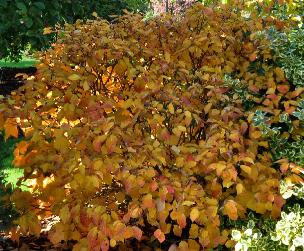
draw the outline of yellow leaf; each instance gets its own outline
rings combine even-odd
[[[52,33],[53,32],[52,27],[45,27],[43,30],[43,35],[47,35]]]
[[[56,244],[63,240],[64,240],[64,235],[65,235],[63,230],[63,226],[58,224],[57,224],[55,228],[55,230],[54,230],[50,232],[49,231],[48,237],[50,241],[54,244]]]
[[[189,231],[189,237],[195,239],[197,238],[199,233],[199,229],[198,225],[194,224],[191,224],[191,227]]]
[[[84,81],[82,84],[82,86],[84,90],[85,91],[86,91],[90,90],[90,86],[87,81]]]
[[[195,204],[195,202],[189,201],[185,201],[181,204],[184,206],[190,206]]]
[[[91,176],[89,180],[90,182],[93,186],[93,187],[98,188],[99,188],[100,185],[99,180],[96,176]]]
[[[249,163],[254,164],[254,160],[252,158],[248,157],[243,157],[239,158],[239,160]]]
[[[165,60],[168,62],[170,62],[171,56],[168,52],[165,52]]]
[[[98,16],[98,14],[94,11],[92,14],[93,17],[97,18]]]
[[[201,250],[200,246],[195,240],[191,239],[188,240],[189,250],[191,250],[196,251]]]
[[[107,137],[107,135],[105,134],[101,135],[100,135],[96,137],[93,141],[93,148],[96,152],[100,152],[102,144],[103,144]]]
[[[207,114],[208,114],[212,106],[212,103],[208,103],[204,108],[204,112]]]
[[[173,230],[174,235],[180,237],[181,237],[182,233],[182,228],[177,225],[174,225]]]
[[[245,173],[250,174],[251,172],[251,168],[249,166],[245,165],[241,165],[240,167]]]
[[[191,118],[191,112],[187,111],[184,112],[184,113],[187,118]]]
[[[173,105],[171,102],[168,106],[168,109],[171,114],[174,114],[175,110]]]
[[[199,216],[199,210],[197,208],[193,208],[190,213],[190,218],[193,223]]]
[[[70,216],[70,210],[68,205],[65,205],[60,211],[59,216],[63,224],[64,222],[64,224],[68,223]]]
[[[216,172],[217,176],[220,176],[225,168],[226,168],[226,164],[220,163],[216,163]]]
[[[208,244],[209,246],[210,240],[209,234],[207,230],[202,230],[200,233],[200,242],[203,247],[206,247]]]
[[[111,239],[110,241],[110,245],[111,247],[115,247],[116,245],[117,244],[115,239]]]
[[[186,132],[186,127],[184,126],[178,125],[177,127],[179,131],[184,132]]]
[[[69,76],[68,79],[72,81],[76,81],[82,78],[77,74],[73,74]]]
[[[278,81],[282,81],[285,80],[285,76],[284,72],[281,68],[277,67],[274,69],[274,71],[276,74]]]
[[[242,193],[244,189],[243,185],[240,183],[236,185],[237,195],[238,193],[238,195]]]
[[[62,152],[67,152],[69,147],[69,142],[67,138],[63,136],[58,136],[60,137],[56,137],[54,141],[54,148],[59,151]]]

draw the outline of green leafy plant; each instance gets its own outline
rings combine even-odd
[[[110,20],[114,18],[110,15],[121,15],[123,9],[127,8],[126,3],[121,0],[96,0],[92,1],[72,0],[58,0],[46,1],[36,0],[32,1],[18,0],[0,0],[0,58],[7,58],[17,60],[21,58],[23,51],[28,47],[29,43],[31,51],[42,50],[48,48],[57,38],[56,33],[48,34],[44,34],[44,28],[49,27],[53,28],[57,25],[62,26],[65,22],[73,23],[78,19],[84,19],[93,18],[91,13],[96,12],[101,17]]]
[[[288,250],[294,251],[295,250],[303,250],[304,246],[304,210],[298,203],[291,208],[288,208],[288,212],[282,212],[282,217],[280,221],[276,223],[275,231],[271,235],[272,240],[276,241],[281,244],[288,246]]]
[[[286,209],[281,215],[281,219],[277,222],[270,219],[262,219],[256,215],[249,214],[247,224],[242,223],[241,227],[239,226],[232,231],[232,240],[236,241],[235,250],[248,251],[246,250],[255,251],[261,250],[286,251],[303,250],[304,246],[304,209],[298,204],[295,205]]]
[[[125,1],[128,9],[135,12],[140,12],[145,13],[149,11],[151,11],[151,1],[149,0],[127,0]]]
[[[304,27],[293,28],[290,32],[284,32],[278,31],[274,29],[270,30],[269,36],[272,41],[272,48],[276,56],[276,62],[283,68],[285,73],[287,77],[294,85],[304,87]]]

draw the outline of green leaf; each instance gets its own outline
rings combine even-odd
[[[25,4],[22,2],[17,2],[16,4],[17,8],[23,12],[24,13],[28,12],[27,11],[27,8]]]
[[[33,24],[33,20],[29,17],[28,16],[25,20],[25,25],[27,28],[31,28]]]
[[[32,4],[34,5],[40,9],[43,10],[45,9],[45,4],[42,2],[36,2]]]

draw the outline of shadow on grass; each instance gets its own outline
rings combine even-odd
[[[13,153],[15,145],[22,140],[22,138],[14,139],[10,138],[5,142],[1,133],[0,135],[0,231],[4,231],[8,229],[13,226],[13,222],[17,215],[17,214],[13,207],[9,202],[8,198],[12,193],[14,187],[16,187],[16,184],[19,178],[23,176],[23,170],[16,168],[12,165],[13,157]]]

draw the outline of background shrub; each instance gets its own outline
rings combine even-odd
[[[48,48],[51,42],[55,41],[56,36],[54,35],[43,36],[43,29],[46,27],[55,27],[55,25],[62,25],[66,22],[73,23],[78,19],[83,19],[92,18],[92,13],[95,12],[101,17],[110,20],[112,15],[118,15],[122,14],[122,10],[127,7],[125,2],[121,0],[99,0],[95,1],[65,0],[43,1],[36,0],[32,1],[22,0],[2,0],[0,3],[0,12],[2,13],[0,17],[0,58],[4,58],[9,57],[13,59],[17,59],[21,57],[22,51],[29,49],[33,51],[40,50]]]

